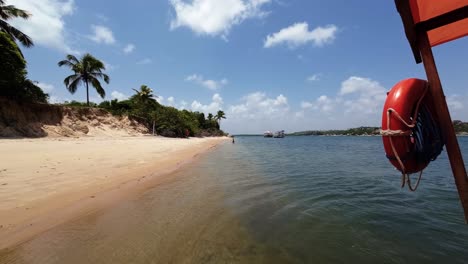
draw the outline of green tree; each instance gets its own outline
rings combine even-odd
[[[27,79],[26,62],[21,54],[17,44],[4,32],[0,31],[0,56],[1,60],[0,67],[0,96],[5,96],[17,100],[39,102],[47,103],[48,95],[41,90],[36,84],[37,83]]]
[[[24,10],[19,9],[12,5],[6,5],[4,0],[0,0],[0,31],[4,32],[10,37],[14,40],[17,40],[25,46],[28,47],[32,47],[34,44],[30,37],[25,34],[16,28],[12,26],[6,21],[12,18],[17,18],[19,17],[27,20],[30,16],[30,14]]]
[[[207,117],[208,121],[212,121],[214,117],[213,114],[209,113]]]
[[[109,111],[114,115],[122,116],[123,115],[127,115],[131,112],[132,108],[132,104],[130,100],[118,101],[118,99],[113,99],[115,100],[108,101],[104,101],[99,104],[99,107],[105,109]]]
[[[74,73],[64,79],[64,83],[70,93],[74,94],[76,91],[80,83],[82,83],[86,86],[87,100],[87,104],[89,107],[89,84],[91,84],[96,90],[99,95],[103,98],[105,97],[105,91],[102,87],[99,79],[103,79],[107,83],[109,83],[110,79],[108,75],[102,72],[105,68],[105,64],[91,55],[92,54],[86,53],[79,61],[75,56],[71,55],[67,55],[65,60],[58,62],[58,66],[68,66]]]
[[[32,81],[28,79],[27,79],[23,82],[22,87],[21,91],[20,89],[23,98],[34,102],[47,103],[49,98],[49,95],[42,90],[43,89],[36,85],[39,83],[36,81]]]
[[[24,81],[26,77],[26,62],[21,54],[19,49],[15,42],[5,33],[0,31],[0,56],[1,60],[0,67],[0,87],[3,95],[8,95],[4,93],[6,93],[6,89],[10,90],[13,93]]]
[[[141,85],[140,88],[140,90],[133,89],[136,93],[136,94],[132,96],[131,100],[135,101],[136,103],[148,105],[157,103],[156,99],[155,101],[155,96],[157,99],[157,96],[153,95],[153,90],[146,85]]]
[[[158,134],[163,136],[170,137],[185,137],[185,129],[187,128],[184,123],[184,116],[181,111],[177,110],[176,108],[163,106],[159,108],[153,112],[153,118],[157,125],[156,129]]]
[[[132,109],[131,114],[137,117],[145,119],[148,125],[154,121],[151,114],[151,113],[161,106],[159,104],[154,97],[157,97],[153,93],[152,89],[145,85],[141,85],[140,90],[132,89],[137,93],[131,96],[129,100],[132,104]]]
[[[217,116],[216,114],[215,118],[217,121],[220,127],[221,121],[221,119],[226,119],[226,117],[224,111],[220,110],[217,112]]]
[[[201,112],[194,112],[193,114],[196,118],[199,124],[199,127],[203,129],[207,128],[207,124],[204,113],[203,112],[199,113]]]

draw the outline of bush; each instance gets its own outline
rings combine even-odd
[[[117,99],[109,101],[103,101],[97,107],[105,109],[114,115],[127,115],[132,118],[139,120],[140,123],[145,123],[149,130],[152,130],[154,121],[156,133],[161,136],[170,137],[207,136],[220,136],[225,135],[223,131],[219,130],[219,124],[213,119],[205,119],[204,113],[197,112],[193,112],[186,110],[179,110],[175,108],[161,105],[154,100],[143,101],[139,100],[137,96],[132,96],[129,100],[119,101]],[[78,104],[86,105],[83,102]]]
[[[26,68],[26,62],[23,57],[19,48],[13,40],[5,33],[0,31],[0,56],[1,60],[0,67],[0,96],[4,96],[10,98],[21,101],[25,101],[47,103],[48,98],[48,94],[44,93],[40,87],[30,80],[26,78],[27,73]]]
[[[89,102],[89,106],[88,106],[86,102],[80,102],[73,100],[69,102],[67,101],[66,101],[62,104],[66,106],[76,107],[96,107],[99,105],[95,104],[97,103]]]
[[[47,103],[49,98],[48,94],[43,92],[43,90],[35,84],[35,83],[28,79],[23,84],[18,90],[20,95],[17,97],[26,101],[38,102],[43,103]]]
[[[0,67],[0,87],[2,95],[13,95],[17,92],[15,90],[23,84],[26,78],[26,62],[23,57],[18,47],[14,41],[5,33],[0,31],[0,56],[1,60]]]

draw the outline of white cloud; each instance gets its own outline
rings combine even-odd
[[[452,120],[461,120],[466,122],[468,119],[468,111],[466,111],[465,106],[465,102],[468,102],[468,95],[460,95],[454,94],[446,97],[448,108],[449,108]]]
[[[106,71],[112,71],[119,68],[119,65],[114,65],[107,62],[108,61],[101,60],[104,64]]]
[[[216,90],[224,86],[228,83],[228,80],[224,78],[218,81],[213,80],[209,79],[204,79],[204,77],[200,75],[196,74],[191,74],[193,75],[187,76],[185,80],[188,81],[196,83],[202,86],[211,90]]]
[[[307,81],[313,82],[314,81],[319,81],[321,76],[321,74],[317,73],[318,74],[314,74],[308,77],[307,76]]]
[[[318,111],[321,113],[330,113],[334,111],[339,103],[341,102],[341,99],[330,98],[326,95],[322,95],[315,100],[316,101],[310,102],[305,101],[301,102],[301,108],[304,109],[310,109]]]
[[[191,105],[191,110],[196,111],[202,112],[206,114],[213,113],[214,115],[217,111],[222,109],[223,103],[224,105],[223,98],[217,93],[213,95],[212,100],[210,103],[205,105],[196,100],[193,101]]]
[[[309,102],[305,101],[302,101],[301,104],[301,108],[304,109],[309,109],[313,107],[313,104]]]
[[[169,96],[171,97],[168,97],[166,101],[167,101],[167,105],[170,106],[175,106],[175,98],[173,96]]]
[[[137,65],[144,65],[151,64],[153,61],[149,58],[145,58],[141,60],[136,62]]]
[[[310,130],[341,129],[363,126],[380,126],[381,122],[383,106],[386,98],[387,89],[377,81],[370,78],[355,76],[351,76],[342,81],[340,85],[336,87],[332,93],[318,96],[310,100],[303,100],[295,107],[290,105],[286,96],[282,95],[271,97],[262,92],[251,93],[241,98],[239,103],[225,106],[227,119],[223,122],[223,129],[230,134],[245,133],[261,133],[267,130],[275,131],[284,129],[288,132]],[[468,113],[466,109],[467,95],[449,95],[447,100],[453,119],[468,120]]]
[[[42,89],[45,93],[49,93],[53,90],[55,89],[54,85],[41,82],[38,82],[36,85]]]
[[[277,118],[285,113],[289,108],[288,101],[286,97],[281,94],[274,98],[269,98],[265,93],[261,92],[256,92],[247,95],[241,99],[242,103],[237,105],[230,106],[229,112],[235,116],[235,118],[255,119],[260,118],[269,118],[267,119]]]
[[[93,34],[88,37],[93,41],[97,43],[112,44],[114,44],[116,41],[113,35],[113,32],[107,27],[100,25],[91,25],[91,27]]]
[[[160,104],[164,104],[164,100],[165,98],[163,96],[159,95],[156,97],[156,95],[154,99]]]
[[[450,111],[455,111],[460,110],[464,108],[464,105],[462,101],[463,98],[457,95],[450,95],[452,96],[448,96],[446,100],[447,100],[448,108],[449,106]]]
[[[99,104],[105,100],[105,98],[101,98],[100,96],[90,96],[90,102],[92,102],[98,104]]]
[[[70,46],[70,42],[68,38],[69,34],[65,26],[65,17],[72,15],[75,8],[74,0],[8,0],[7,4],[15,5],[18,8],[26,10],[32,15],[28,20],[17,18],[9,20],[11,24],[30,36],[35,44],[58,50],[65,53],[75,54],[79,53]]]
[[[61,103],[65,100],[60,99],[58,96],[52,96],[54,95],[50,96],[48,101],[50,102],[48,103],[55,104]]]
[[[264,47],[268,48],[283,44],[287,44],[290,48],[294,48],[308,43],[312,43],[316,46],[322,46],[333,42],[336,36],[338,30],[337,26],[333,25],[328,25],[324,27],[317,27],[311,31],[309,31],[309,25],[305,22],[301,23],[297,23],[291,26],[282,29],[278,32],[268,35],[264,43]]]
[[[279,130],[291,128],[295,118],[291,112],[287,97],[281,94],[270,98],[265,92],[253,92],[241,98],[240,103],[231,105],[227,109],[226,114],[227,118],[223,125],[223,129],[230,133],[260,133],[266,130]]]
[[[125,54],[127,54],[132,53],[135,49],[136,48],[135,45],[130,43],[131,44],[127,44],[124,48],[123,50]]]
[[[112,99],[116,99],[120,101],[125,100],[129,97],[128,96],[118,91],[115,90],[111,92],[111,97]]]
[[[235,25],[242,23],[245,19],[257,17],[262,17],[267,14],[261,10],[262,6],[272,1],[270,0],[192,0],[189,2],[182,0],[169,0],[175,11],[175,17],[171,22],[170,28],[175,29],[181,27],[187,27],[196,33],[202,35],[218,36],[227,37],[231,28]]]
[[[303,101],[301,104],[301,111],[297,116],[310,121],[310,123],[316,125],[306,129],[340,129],[359,126],[380,126],[382,108],[386,97],[386,89],[376,81],[368,78],[352,76],[342,82],[337,95],[333,96],[322,95],[311,101]],[[316,121],[317,117],[321,121]]]
[[[357,93],[367,95],[372,95],[381,94],[385,95],[385,88],[380,85],[377,81],[374,81],[368,78],[359,77],[355,76],[351,76],[346,80],[342,82],[342,83],[339,95],[343,95]]]

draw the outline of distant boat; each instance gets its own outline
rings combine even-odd
[[[264,137],[273,137],[273,133],[271,131],[268,131],[264,132]]]
[[[284,138],[285,136],[284,130],[280,130],[282,131],[278,131],[273,134],[273,137],[276,138]]]

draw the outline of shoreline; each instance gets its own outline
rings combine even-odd
[[[176,139],[157,137],[142,136],[137,137],[93,138],[56,138],[0,140],[1,153],[0,159],[6,163],[0,167],[0,251],[19,244],[45,231],[70,220],[102,209],[125,198],[156,186],[160,181],[220,144],[227,141],[227,137],[209,138]]]

